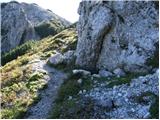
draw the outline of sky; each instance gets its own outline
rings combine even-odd
[[[14,0],[15,1],[22,2],[31,3],[35,3],[42,7],[43,8],[52,10],[54,13],[60,16],[73,23],[77,21],[79,17],[78,13],[77,12],[77,8],[78,10],[79,2],[82,0]],[[12,1],[12,0],[0,0],[0,2],[7,2]]]

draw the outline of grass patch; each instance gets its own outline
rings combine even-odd
[[[33,104],[40,99],[37,95],[37,91],[43,89],[47,87],[46,81],[43,78],[43,74],[39,73],[37,73],[33,74],[32,67],[32,63],[28,64],[29,61],[36,59],[46,59],[51,56],[50,55],[55,53],[52,51],[61,51],[61,49],[71,43],[77,34],[76,33],[75,28],[69,28],[65,30],[64,30],[60,33],[57,35],[62,35],[63,33],[63,39],[59,38],[55,36],[50,36],[40,41],[36,41],[27,46],[28,42],[18,47],[11,51],[7,54],[3,55],[3,61],[8,62],[5,65],[0,68],[1,70],[1,88],[2,86],[1,92],[2,96],[1,109],[1,118],[5,119],[10,118],[10,119],[17,118],[23,118],[23,115],[28,107]],[[17,52],[20,51],[20,53]]]
[[[46,84],[46,81],[41,78],[43,78],[43,74],[41,73],[35,73],[37,74],[33,74],[29,79],[28,84],[27,82],[26,87],[32,92],[37,92],[37,90],[44,88]]]
[[[130,80],[134,77],[131,75],[127,75],[129,76],[117,78],[113,78],[112,81],[105,87],[111,88],[115,86],[121,85],[124,84],[128,84],[132,81]]]
[[[149,112],[150,110],[151,118],[154,119],[159,119],[159,96],[156,96],[155,94],[155,100],[151,106]]]
[[[2,56],[1,63],[3,65],[7,64],[6,63],[11,61],[15,59],[19,56],[21,56],[27,53],[30,49],[34,48],[34,41],[29,41],[20,46],[18,46],[12,50]]]
[[[61,102],[65,100],[70,96],[72,96],[77,95],[77,94],[79,91],[81,87],[80,83],[79,85],[77,81],[77,80],[82,77],[79,73],[79,75],[73,75],[71,74],[69,78],[65,81],[64,82],[61,86],[59,91],[58,92],[58,97],[56,101],[59,102]]]
[[[138,77],[138,76],[142,76],[146,74],[144,73],[139,74],[141,73],[129,73],[125,76],[121,77],[113,77],[109,78],[107,77],[93,78],[100,82],[108,81],[107,82],[109,83],[105,86],[108,88],[112,88],[112,87],[124,84],[128,84],[129,85],[132,79]]]
[[[25,115],[26,112],[26,109],[25,108],[18,107],[19,106],[10,109],[10,108],[9,109],[4,109],[1,111],[2,116],[1,116],[2,118],[13,119],[13,118],[20,119],[20,118],[23,118],[24,115]],[[18,108],[17,107],[18,107]]]
[[[143,93],[139,96],[135,96],[135,100],[137,103],[146,104],[147,104],[147,101],[143,98],[147,97],[151,97],[153,100],[155,96],[153,93],[149,92],[145,92]]]
[[[39,98],[37,92],[39,90],[44,88],[46,84],[46,82],[47,81],[43,80],[43,74],[39,73],[36,73],[29,76],[28,75],[28,80],[24,81],[20,81],[17,83],[14,82],[12,85],[8,86],[5,87],[1,89],[2,95],[2,100],[1,104],[2,108],[1,117],[4,119],[23,118],[27,109],[30,105],[35,103],[35,102],[39,100]]]
[[[54,112],[53,110],[52,116],[49,117],[52,119],[58,119],[56,118],[63,119],[87,119],[92,118],[93,114],[92,116],[92,112],[94,109],[94,105],[93,101],[88,99],[86,103],[86,101],[82,101],[78,98],[70,100],[65,100],[67,101],[60,103],[62,104],[56,104],[55,107]]]
[[[155,45],[156,49],[153,56],[147,60],[147,65],[149,65],[153,67],[154,68],[159,68],[159,43],[156,43]]]
[[[62,48],[62,53],[67,52],[69,50],[76,50],[77,43],[77,39],[78,39],[76,35],[72,42],[67,45],[66,47]]]

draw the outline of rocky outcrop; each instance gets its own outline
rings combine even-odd
[[[159,71],[158,69],[155,73],[146,75],[147,76],[140,76],[137,78],[132,79],[130,83],[128,84],[116,85],[112,88],[107,87],[107,84],[112,81],[109,80],[102,83],[85,94],[82,95],[93,99],[95,103],[94,106],[95,108],[98,107],[93,113],[95,114],[91,117],[95,116],[95,119],[97,114],[101,114],[99,118],[108,119],[132,119],[130,118],[138,119],[142,118],[146,119],[153,118],[152,114],[153,114],[151,110],[153,106],[152,105],[159,101],[155,100],[158,98],[159,92],[158,81]],[[158,107],[154,108],[155,112]]]
[[[14,48],[18,45],[22,44],[27,41],[33,39],[33,40],[37,40],[41,38],[41,36],[35,29],[35,28],[43,23],[47,24],[48,22],[52,22],[52,24],[54,20],[54,26],[52,25],[55,30],[54,30],[55,32],[57,28],[63,28],[69,25],[70,25],[70,23],[64,19],[55,14],[48,10],[46,10],[42,8],[35,4],[20,3],[13,1],[12,2],[6,3],[2,3],[1,6],[2,10],[1,8],[2,24],[1,23],[2,42],[2,46],[1,50],[2,52],[6,52]]]
[[[155,44],[159,43],[158,42],[158,25],[159,27],[158,18],[158,2],[133,2],[121,1],[117,2],[109,1],[81,1],[78,12],[80,15],[79,21],[77,26],[78,32],[78,43],[76,53],[77,58],[76,60],[76,64],[85,69],[93,70],[96,69],[106,69],[112,71],[118,68],[122,68],[126,71],[135,72],[145,72],[151,68],[146,64],[149,58],[153,57],[154,53],[156,50]]]

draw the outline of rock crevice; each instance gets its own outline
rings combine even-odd
[[[92,70],[96,68],[97,60],[98,62],[99,55],[101,51],[103,43],[103,39],[107,33],[109,33],[112,27],[113,23],[113,15],[110,9],[108,8],[104,8],[103,5],[97,3],[97,2],[85,4],[82,1],[81,5],[83,5],[78,9],[82,9],[84,10],[79,10],[79,14],[83,13],[83,12],[87,13],[84,15],[84,14],[80,16],[80,19],[78,25],[78,34],[80,40],[78,41],[77,50],[77,57],[76,64],[79,64],[82,68],[84,65],[86,70],[87,69]],[[93,7],[94,6],[97,8],[93,9]],[[99,20],[99,18],[100,16],[101,18],[101,20]],[[105,21],[105,24],[102,23]],[[89,11],[92,10],[92,12]],[[99,17],[97,17],[98,15]],[[82,47],[83,45],[83,49]],[[87,60],[86,58],[87,56]]]

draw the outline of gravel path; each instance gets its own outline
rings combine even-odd
[[[26,116],[25,117],[25,118],[30,119],[43,119],[48,117],[48,113],[49,113],[53,106],[52,106],[56,97],[58,89],[63,82],[64,78],[65,80],[67,76],[62,72],[51,67],[45,64],[47,63],[44,61],[39,60],[34,63],[33,64],[33,69],[36,71],[46,71],[47,73],[44,77],[47,82],[48,80],[47,87],[47,88],[41,91],[40,92],[40,98],[41,98],[39,102],[33,106],[31,106],[27,112]]]

